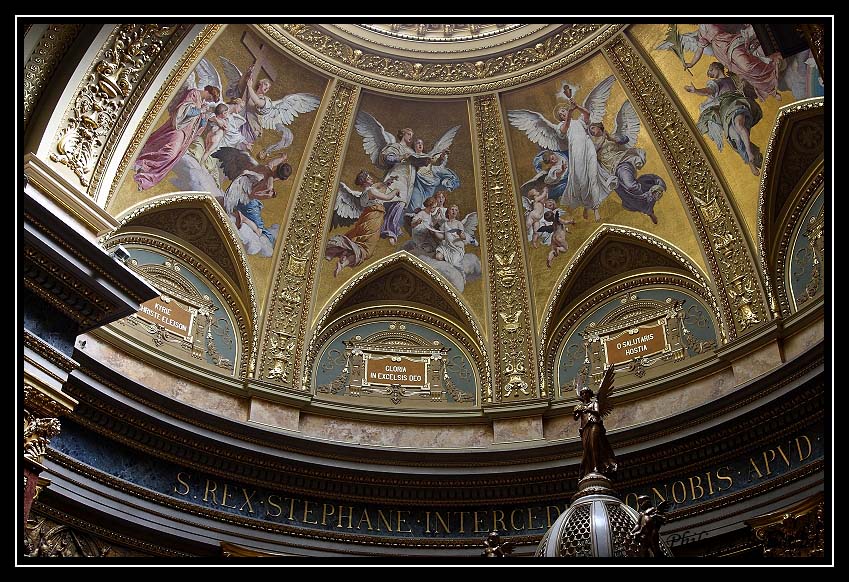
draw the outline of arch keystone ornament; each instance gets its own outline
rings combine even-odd
[[[494,373],[491,402],[500,403],[541,398],[547,398],[545,387],[539,383],[537,364],[537,350],[533,335],[525,256],[518,224],[520,225],[505,146],[505,135],[499,103],[496,95],[485,95],[474,98],[473,112],[478,144],[479,166],[481,170],[481,190],[483,194],[484,226],[489,247],[487,254],[491,303],[491,317],[490,324]]]
[[[620,35],[604,47],[605,54],[642,117],[647,120],[650,133],[661,150],[672,173],[697,232],[715,285],[718,289],[724,324],[728,327],[729,341],[767,321],[769,316],[762,283],[755,262],[743,231],[717,176],[693,130],[646,61],[625,35]]]

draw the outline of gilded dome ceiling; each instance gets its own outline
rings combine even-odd
[[[608,367],[616,370],[615,414],[604,421],[614,446],[623,451],[623,503],[670,485],[680,519],[699,520],[700,503],[748,498],[735,472],[773,445],[765,425],[787,416],[781,446],[793,439],[805,471],[822,463],[822,411],[758,400],[791,384],[807,404],[823,395],[799,380],[821,362],[824,273],[826,76],[820,43],[780,44],[764,24],[180,24],[170,25],[30,25],[24,110],[27,188],[48,190],[110,266],[145,283],[154,295],[137,312],[90,331],[104,316],[87,316],[74,357],[84,363],[72,386],[83,412],[55,447],[61,456],[91,449],[96,471],[110,472],[143,447],[128,437],[100,455],[96,436],[129,433],[97,416],[125,395],[139,418],[166,416],[153,455],[168,461],[179,482],[156,486],[186,505],[206,474],[248,475],[247,465],[269,472],[251,478],[269,502],[282,490],[304,495],[303,521],[285,534],[360,536],[307,518],[315,491],[339,491],[339,503],[379,500],[386,482],[417,504],[444,503],[413,527],[421,539],[466,499],[512,521],[523,504],[560,500],[544,508],[550,527],[576,478],[580,445],[573,413],[579,386],[598,384]],[[537,546],[542,520],[528,508],[521,544]],[[720,439],[748,414],[745,427],[728,450]],[[696,498],[695,474],[704,475],[711,500]],[[240,512],[225,501],[203,506],[204,511]],[[193,446],[208,455],[185,471]],[[65,296],[45,292],[42,301],[58,306]],[[452,532],[469,546],[477,531]],[[489,508],[489,490],[509,509]],[[377,533],[363,544],[390,544]],[[634,509],[618,525],[631,527]],[[399,484],[405,471],[418,479]]]

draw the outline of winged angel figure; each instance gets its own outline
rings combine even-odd
[[[294,93],[277,100],[270,99],[267,95],[272,83],[268,78],[259,79],[254,88],[254,66],[249,67],[244,73],[229,59],[221,56],[221,62],[228,82],[224,93],[227,98],[243,100],[245,122],[240,128],[246,149],[251,149],[253,145],[261,136],[264,129],[276,131],[281,136],[279,140],[261,152],[258,157],[263,160],[273,153],[291,145],[294,135],[288,127],[299,114],[311,112],[319,106],[320,102],[319,98],[309,93]]]
[[[580,403],[575,407],[574,414],[575,419],[580,421],[580,427],[579,431],[583,447],[583,454],[580,472],[580,479],[594,472],[611,478],[618,468],[615,456],[606,436],[603,419],[614,409],[609,399],[613,389],[614,367],[609,365],[606,371],[596,394],[581,380],[576,390]]]

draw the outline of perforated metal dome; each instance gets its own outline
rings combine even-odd
[[[559,517],[543,537],[535,553],[536,557],[636,557],[641,555],[639,545],[632,532],[639,521],[640,513],[621,502],[609,487],[609,480],[600,476],[593,479],[583,479],[570,507]],[[672,557],[672,553],[660,539],[661,551],[665,557]]]

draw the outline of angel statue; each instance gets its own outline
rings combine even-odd
[[[646,159],[646,150],[635,147],[640,129],[640,121],[630,101],[624,100],[616,116],[612,135],[606,131],[603,121],[614,78],[610,76],[603,80],[589,93],[582,106],[574,105],[581,115],[570,126],[568,131],[569,151],[569,181],[564,196],[564,203],[571,207],[584,206],[584,218],[588,218],[588,208],[593,210],[596,220],[600,219],[598,208],[611,190],[615,190],[626,210],[644,213],[657,225],[658,219],[654,212],[655,204],[666,190],[666,181],[654,174],[637,175],[638,170],[644,166]]]
[[[133,168],[135,172],[134,179],[137,183],[139,190],[146,190],[158,184],[174,167],[205,128],[215,108],[220,102],[220,78],[214,67],[206,59],[202,59],[168,106],[169,120],[149,136],[134,163]]]
[[[451,191],[460,186],[460,180],[456,173],[447,167],[449,150],[460,126],[452,127],[442,135],[429,152],[425,152],[423,140],[414,140],[414,131],[408,127],[398,130],[397,137],[390,133],[369,113],[360,111],[355,122],[355,128],[363,140],[364,150],[374,164],[385,171],[383,183],[392,177],[400,199],[386,204],[386,213],[380,235],[394,245],[399,237],[405,214],[419,212],[423,207],[424,199],[434,195],[438,190]]]
[[[596,394],[581,381],[577,387],[576,391],[581,402],[575,407],[574,414],[575,419],[580,421],[579,433],[582,441],[583,451],[580,473],[580,479],[594,472],[611,478],[618,468],[615,456],[606,436],[606,432],[603,423],[603,418],[612,411],[613,407],[609,400],[613,388],[614,368],[611,364],[606,370],[603,378]]]
[[[241,99],[244,104],[244,117],[247,122],[240,127],[243,139],[243,149],[250,150],[255,142],[260,138],[264,129],[275,131],[280,135],[280,139],[260,153],[258,157],[263,160],[283,148],[288,147],[293,142],[293,134],[288,127],[299,114],[311,112],[319,106],[320,102],[319,98],[309,93],[294,93],[273,101],[267,94],[271,87],[271,81],[266,78],[260,79],[254,87],[254,64],[242,73],[236,65],[225,57],[220,57],[228,83],[224,95],[231,99]]]

